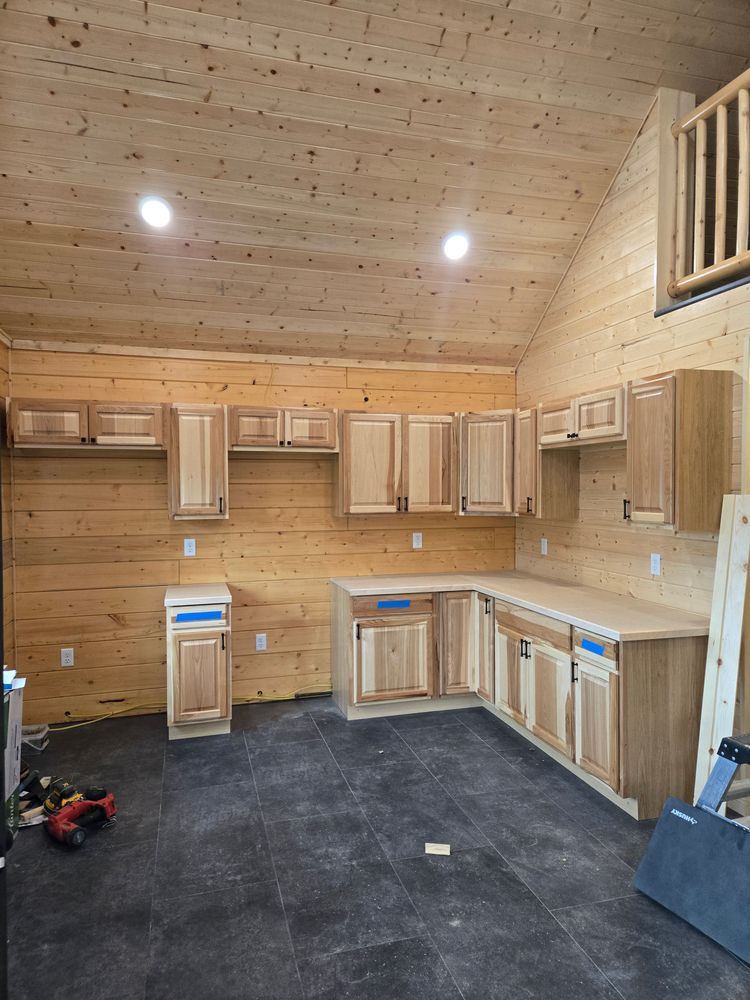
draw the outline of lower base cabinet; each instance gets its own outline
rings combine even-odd
[[[475,608],[476,622],[476,658],[477,664],[476,687],[476,694],[483,699],[491,703],[495,701],[495,657],[494,653],[495,633],[494,599],[480,594],[475,594],[476,604]]]
[[[585,770],[616,789],[619,783],[619,678],[617,673],[579,657],[576,663],[575,704],[575,762]]]
[[[438,612],[439,616],[439,659],[440,695],[469,694],[472,689],[472,673],[474,669],[475,649],[476,644],[473,626],[474,594],[470,591],[456,591],[439,594]]]
[[[572,667],[571,654],[532,640],[526,662],[528,669],[528,727],[533,733],[570,759],[574,757],[574,720]]]
[[[495,635],[495,656],[496,674],[495,705],[522,725],[527,725],[527,695],[526,640],[518,633],[513,630],[498,626]]]
[[[354,702],[359,704],[409,698],[430,697],[433,692],[434,661],[433,620],[432,611],[421,615],[393,616],[357,621],[355,625],[355,679]]]

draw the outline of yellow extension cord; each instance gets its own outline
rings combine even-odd
[[[53,726],[48,727],[50,732],[59,732],[82,727],[106,720],[127,713],[145,709],[159,710],[164,711],[167,707],[163,704],[141,704],[124,708],[95,718],[84,718],[83,721],[74,722],[70,724]],[[259,696],[247,699],[241,699],[232,703],[236,705],[253,704],[260,702],[277,702],[294,700],[299,692],[317,690],[321,694],[329,693],[324,689],[319,689],[314,685],[301,688],[294,694],[281,697]],[[72,718],[82,718],[73,716]]]

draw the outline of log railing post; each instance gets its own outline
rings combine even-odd
[[[750,224],[750,89],[740,89],[738,96],[739,161],[738,170],[738,204],[736,253],[740,255],[748,251],[748,244]]]
[[[705,266],[706,208],[707,176],[707,126],[705,120],[700,120],[696,127],[695,154],[695,186],[694,209],[694,223],[693,272],[702,270]]]
[[[687,133],[680,133],[678,137],[677,208],[675,247],[675,276],[676,280],[683,278],[689,271],[687,260],[688,256],[688,231],[687,227],[688,215],[688,194],[689,142]]]
[[[720,105],[716,112],[716,176],[714,254],[714,264],[721,263],[726,257],[727,208],[728,139],[728,110],[726,105]]]

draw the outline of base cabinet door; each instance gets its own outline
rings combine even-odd
[[[477,630],[476,653],[477,664],[476,685],[476,693],[485,700],[491,703],[495,702],[495,668],[494,645],[495,636],[494,617],[494,598],[477,594],[476,598],[477,602]]]
[[[440,632],[439,653],[440,675],[440,694],[445,695],[466,694],[471,691],[471,672],[474,659],[474,639],[472,625],[473,593],[469,591],[443,593],[440,598],[439,625]]]
[[[513,428],[514,416],[511,410],[496,413],[476,414],[463,414],[461,420],[461,512],[468,514],[513,514]]]
[[[522,653],[525,648],[526,641],[520,634],[509,629],[498,626],[495,631],[495,663],[496,667],[495,680],[496,684],[495,705],[523,725],[527,725],[527,659]]]
[[[11,443],[15,445],[75,445],[88,443],[88,404],[81,402],[49,401],[28,401],[12,399],[10,409]]]
[[[168,466],[170,513],[175,518],[226,517],[228,513],[227,494],[228,464],[225,429],[225,415],[223,406],[175,405],[171,408]]]
[[[619,785],[619,674],[579,658],[576,667],[575,702],[576,764],[617,790]]]
[[[228,632],[221,630],[204,630],[174,634],[173,639],[170,685],[170,725],[194,722],[206,722],[229,717],[227,663]]]
[[[89,431],[91,443],[106,447],[138,447],[163,448],[165,444],[164,423],[164,413],[162,405],[92,403],[89,407]]]
[[[433,618],[431,614],[399,617],[394,616],[355,622],[355,680],[354,703],[362,703],[431,696],[433,691],[434,659]]]
[[[573,690],[571,654],[540,643],[532,641],[528,666],[529,670],[528,689],[528,726],[534,734],[571,759],[574,755]]]

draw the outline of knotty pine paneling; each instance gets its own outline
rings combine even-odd
[[[653,315],[653,281],[656,244],[656,188],[657,140],[654,114],[645,125],[602,206],[517,371],[518,405],[561,399],[674,368],[717,368],[735,371],[734,414],[733,486],[740,488],[742,390],[745,340],[750,331],[750,287],[746,286],[656,319]],[[624,444],[581,447],[579,521],[574,524],[520,519],[517,527],[516,558],[517,567],[691,610],[710,611],[716,548],[716,538],[676,535],[669,528],[626,525],[622,519],[622,500],[627,494]],[[653,579],[650,574],[650,552],[662,554],[662,576]],[[548,538],[548,557],[540,557],[540,538]]]
[[[509,568],[515,559],[513,519],[425,515],[338,517],[333,514],[333,484],[336,456],[280,453],[230,456],[230,519],[225,521],[175,523],[167,517],[167,462],[161,455],[38,454],[14,452],[14,474],[18,663],[29,679],[25,704],[28,721],[55,721],[128,708],[139,712],[164,707],[165,695],[164,587],[172,583],[228,581],[233,593],[234,698],[277,697],[330,688],[328,583],[330,576]],[[345,367],[14,350],[12,394],[44,398],[159,400],[309,405],[434,412],[513,406],[514,375],[479,372]],[[59,669],[60,646],[75,646],[76,667]],[[183,537],[196,537],[197,558],[182,557]],[[255,653],[255,631],[267,632],[268,652]],[[411,531],[423,531],[423,551],[411,550]]]

